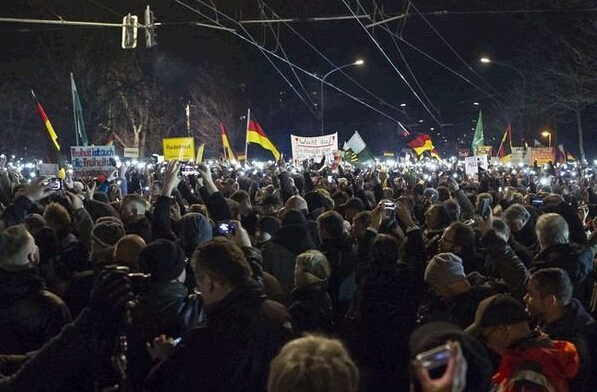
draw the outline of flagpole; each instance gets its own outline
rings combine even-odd
[[[248,108],[247,117],[246,134],[245,151],[245,155],[244,160],[245,158],[245,165],[246,167],[248,156],[247,157],[248,146],[248,138],[250,123],[250,108]]]
[[[71,92],[73,104],[73,117],[75,128],[76,146],[79,146],[79,123],[77,120],[76,109],[75,100],[74,79],[73,73],[71,71],[70,75],[71,81]]]

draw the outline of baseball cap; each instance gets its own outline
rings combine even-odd
[[[516,324],[523,321],[527,321],[528,317],[524,305],[519,301],[507,294],[497,294],[481,301],[477,308],[474,322],[464,331],[478,337],[480,328],[495,326],[509,325]]]

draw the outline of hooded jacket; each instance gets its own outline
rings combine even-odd
[[[37,269],[32,268],[18,272],[7,272],[0,270],[0,352],[7,354],[23,354],[38,349],[51,338],[59,333],[63,326],[72,321],[70,312],[62,300],[45,289],[44,280],[40,277]]]
[[[296,324],[297,331],[301,333],[306,332],[316,332],[329,334],[333,332],[333,322],[334,316],[331,298],[327,292],[328,286],[327,282],[322,283],[314,283],[294,289],[291,294],[292,298],[292,302],[288,309]]]
[[[271,241],[265,244],[262,250],[263,264],[263,269],[267,272],[272,274],[281,284],[286,296],[288,296],[294,287],[294,276],[295,260],[298,255],[307,250],[317,248],[312,240],[306,225],[296,224],[291,224],[280,228],[272,237]]]
[[[492,378],[492,383],[498,392],[569,392],[568,380],[576,375],[579,367],[579,358],[575,346],[571,343],[563,341],[552,341],[545,333],[533,333],[530,337],[525,338],[503,352],[500,365],[497,372]]]

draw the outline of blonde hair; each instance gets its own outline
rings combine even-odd
[[[300,254],[296,258],[295,281],[297,287],[315,283],[325,282],[331,276],[331,269],[327,258],[319,250],[309,250]]]
[[[267,392],[326,392],[330,391],[339,392],[356,392],[358,388],[359,376],[359,371],[343,344],[339,340],[318,336],[309,335],[289,342],[285,345],[271,363],[267,386]]]

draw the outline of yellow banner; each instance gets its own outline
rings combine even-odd
[[[164,160],[194,161],[195,155],[194,138],[190,137],[181,137],[179,138],[167,138],[163,139],[163,150]]]

